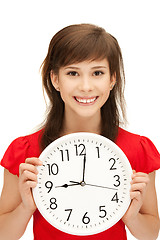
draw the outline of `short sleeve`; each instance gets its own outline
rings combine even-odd
[[[138,151],[138,163],[139,169],[137,170],[142,171],[148,173],[155,171],[153,170],[158,170],[160,167],[160,155],[158,151],[155,146],[150,139],[147,138],[142,136],[140,139]]]
[[[23,162],[25,162],[25,160],[28,156],[29,146],[30,148],[28,141],[26,137],[20,137],[16,139],[15,139],[9,146],[4,155],[0,163],[1,165],[2,166],[8,170],[13,174],[18,176],[19,174],[19,165]]]

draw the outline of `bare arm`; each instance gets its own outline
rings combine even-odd
[[[39,160],[34,158],[32,159],[27,159],[25,163],[20,166],[20,178],[10,173],[5,168],[4,173],[4,184],[0,200],[0,235],[3,240],[16,240],[20,238],[23,234],[32,215],[36,209],[36,207],[32,196],[31,187],[35,187],[37,183],[37,179],[36,175],[37,175],[36,169],[34,165],[39,165]]]
[[[132,201],[130,206],[128,210],[122,219],[130,231],[133,235],[135,237],[140,240],[155,240],[157,239],[160,226],[160,222],[158,214],[157,200],[155,186],[155,172],[153,172],[148,175],[143,173],[135,173],[132,181],[131,188],[131,197]]]

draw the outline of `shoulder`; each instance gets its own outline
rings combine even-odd
[[[43,131],[44,130],[40,130],[38,131],[37,131],[33,133],[23,136],[21,136],[12,141],[12,142],[9,147],[16,148],[18,150],[19,148],[19,150],[23,149],[24,151],[28,150],[28,152],[36,152],[40,153],[40,149],[39,147],[41,138]]]
[[[140,135],[129,132],[119,127],[119,131],[118,136],[115,143],[117,144],[126,155],[130,162],[133,169],[137,171],[141,171],[149,173],[160,168],[160,155],[158,151],[155,146],[150,139],[144,136],[140,136]]]
[[[7,169],[12,173],[18,175],[18,172],[19,164],[26,161],[25,160],[26,158],[35,157],[39,157],[40,153],[41,153],[40,146],[40,142],[43,131],[44,130],[40,130],[36,132],[28,135],[19,137],[12,141],[8,148],[7,149],[0,163],[1,165]]]
[[[129,138],[133,139],[137,139],[137,141],[140,137],[140,135],[138,134],[133,133],[126,130],[122,128],[119,128],[118,133],[118,137],[121,137],[129,139]]]
[[[40,144],[41,139],[43,134],[43,129],[40,130],[35,132],[31,134],[27,135],[25,137],[21,137],[26,139],[27,142],[28,140],[29,145],[34,148],[36,147],[37,148]]]
[[[120,147],[123,147],[127,145],[128,147],[130,146],[132,148],[138,147],[139,144],[141,140],[141,136],[137,134],[129,132],[128,131],[121,128],[119,128],[118,135],[116,140],[116,144]]]
[[[25,141],[28,146],[28,157],[39,157],[40,153],[41,153],[40,144],[41,138],[43,134],[43,129],[40,130],[35,132],[27,135],[25,136],[20,137],[15,140],[18,144],[18,142],[23,146],[24,142],[25,144]]]
[[[116,144],[121,148],[124,153],[125,153],[129,160],[136,159],[137,157],[137,153],[139,150],[139,146],[141,138],[141,136],[140,135],[129,132],[121,128],[119,128],[118,135],[116,140]]]
[[[121,128],[119,128],[118,133],[118,134],[117,138],[115,142],[118,146],[123,148],[124,147],[131,148],[129,149],[139,150],[139,151],[148,147],[152,148],[152,150],[157,150],[155,146],[151,140],[148,137],[139,135],[139,134],[132,133],[128,131]]]

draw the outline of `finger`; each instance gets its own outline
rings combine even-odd
[[[27,158],[25,161],[25,163],[31,164],[37,166],[35,165],[39,166],[42,165],[42,161],[38,158]]]
[[[33,164],[21,163],[19,167],[19,175],[22,175],[25,170],[27,170],[34,173],[34,174],[38,174],[38,170],[37,170],[36,166],[32,165]]]
[[[141,192],[146,188],[147,184],[145,183],[137,183],[132,185],[131,186],[130,192],[131,190],[131,192],[136,191],[140,191]]]
[[[35,188],[37,186],[37,182],[31,181],[27,181],[26,183],[29,188]]]
[[[136,177],[132,179],[131,184],[136,183],[143,183],[143,182],[147,184],[148,184],[150,180],[148,176],[146,177]]]
[[[34,166],[42,165],[42,161],[41,161],[37,158],[27,158],[25,161],[25,163],[21,163],[19,169],[19,174],[21,175],[25,169],[26,169],[37,174],[38,174],[38,171],[36,167]]]
[[[136,178],[144,178],[149,179],[149,178],[148,174],[139,172],[132,174],[131,178],[132,176],[132,180],[134,180]]]
[[[136,172],[131,175],[134,177],[147,177],[149,175],[143,172]]]
[[[138,191],[134,191],[136,192],[130,192],[130,196],[131,200],[135,199],[139,201],[141,198],[141,193]]]
[[[37,175],[27,170],[24,170],[24,171],[21,177],[22,182],[28,181],[28,180],[37,182]]]
[[[36,183],[34,184],[37,184],[38,180],[37,179],[37,175],[34,174],[30,172],[25,171],[21,176],[20,180],[19,178],[19,183],[22,188],[23,185],[26,186],[24,185],[29,186],[27,185],[26,185],[29,180],[30,183],[31,181]]]

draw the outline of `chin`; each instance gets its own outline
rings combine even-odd
[[[86,109],[86,111],[82,110],[83,111],[79,111],[77,114],[77,117],[84,118],[85,121],[87,118],[94,118],[99,115],[99,113],[94,111],[95,112],[91,111],[87,111]]]

